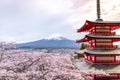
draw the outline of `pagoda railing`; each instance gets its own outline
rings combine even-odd
[[[100,64],[120,64],[120,61],[108,60],[98,60],[100,61],[96,60],[98,61],[94,60],[94,61],[87,59],[84,60],[89,63]]]
[[[117,75],[94,75],[94,79],[92,80],[120,80],[120,74],[115,74]]]

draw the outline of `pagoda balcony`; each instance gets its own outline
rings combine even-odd
[[[86,59],[85,60],[86,62],[94,64],[120,64],[120,61],[116,62],[118,61],[111,60],[105,61],[107,60],[103,60],[99,61],[101,60],[97,61],[93,61]]]
[[[87,49],[115,49],[119,47],[117,45],[113,45],[111,46],[87,46]]]

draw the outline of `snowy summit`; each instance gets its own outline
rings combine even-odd
[[[61,34],[54,34],[45,38],[47,40],[61,40],[65,39],[64,36],[63,38]]]

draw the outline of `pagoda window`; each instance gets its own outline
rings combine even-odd
[[[96,59],[96,61],[113,61],[114,60],[114,56],[105,56],[107,57],[101,56],[97,56]]]
[[[107,29],[96,29],[96,32],[109,32],[111,30]]]
[[[96,43],[97,46],[102,45],[107,46],[111,46],[111,43]]]
[[[96,33],[99,32],[110,32],[110,27],[108,26],[96,26]]]
[[[96,28],[111,28],[108,26],[96,26]]]
[[[96,39],[96,47],[101,46],[112,46],[113,44],[112,45],[112,40],[110,39]]]
[[[104,42],[108,42],[108,43],[113,41],[110,39],[96,39],[96,42],[100,42],[100,43]]]

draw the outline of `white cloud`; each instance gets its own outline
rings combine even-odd
[[[0,37],[0,41],[13,42],[15,42],[15,39],[14,38],[7,35],[1,35]]]
[[[36,0],[35,3],[36,7],[43,10],[44,11],[54,14],[58,14],[65,13],[67,10],[68,12],[68,10],[72,5],[72,4],[70,0],[41,0],[43,1],[39,0]]]
[[[76,29],[81,28],[84,23],[86,19],[91,20],[96,20],[96,0],[0,0],[0,12],[1,10],[0,17],[0,28],[1,26],[0,33],[0,39],[3,40],[7,41],[8,40],[14,40],[17,42],[21,42],[34,40],[43,38],[47,36],[47,35],[51,35],[55,33],[59,33],[63,35],[66,37],[73,39],[74,39],[79,36],[77,35],[76,34]],[[101,5],[102,11],[101,9],[102,14],[102,18],[105,20],[120,20],[120,12],[120,8],[118,0],[108,0],[110,1],[105,0],[101,0]]]

